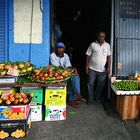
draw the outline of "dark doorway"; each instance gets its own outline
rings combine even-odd
[[[81,77],[81,83],[84,84],[82,81],[85,81],[85,53],[87,49],[91,42],[95,41],[96,37],[96,33],[99,31],[105,31],[107,35],[106,41],[110,43],[110,36],[111,16],[111,0],[96,0],[92,1],[86,0],[88,1],[74,0],[55,0],[55,15],[57,23],[59,24],[62,32],[62,36],[61,38],[64,42],[66,46],[66,49],[70,45],[66,43],[70,42],[71,47],[73,47],[73,51],[72,62],[73,66],[77,67]]]

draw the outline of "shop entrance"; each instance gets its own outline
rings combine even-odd
[[[67,48],[66,52],[70,46],[71,47],[73,48],[72,55],[72,62],[73,66],[76,66],[79,72],[82,79],[84,80],[85,76],[85,60],[86,56],[85,53],[90,43],[96,39],[96,33],[99,31],[105,31],[107,35],[106,41],[110,43],[110,38],[111,18],[111,0],[99,0],[89,1],[73,0],[57,0],[54,2],[55,20],[60,27],[62,33],[61,38],[64,42]]]
[[[60,27],[62,33],[61,38],[65,43],[67,48],[68,47],[72,47],[73,49],[73,58],[72,62],[74,66],[75,66],[81,71],[82,71],[85,59],[85,52],[90,43],[96,39],[96,33],[99,31],[104,31],[108,34],[106,39],[109,43],[110,41],[110,36],[111,16],[111,0],[95,0],[91,2],[89,1],[82,2],[81,0],[56,0],[54,4],[55,18],[55,20]]]

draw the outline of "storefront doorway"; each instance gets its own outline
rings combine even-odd
[[[79,0],[66,0],[68,1],[62,0],[57,0],[54,2],[53,11],[56,13],[52,15],[56,16],[55,17],[55,22],[60,26],[61,32],[61,38],[65,43],[67,48],[68,47],[72,47],[73,49],[73,56],[72,61],[73,65],[77,67],[82,74],[83,72],[85,60],[85,53],[87,48],[90,44],[90,43],[96,39],[96,33],[99,31],[105,31],[107,34],[107,39],[106,37],[107,42],[110,42],[110,38],[111,18],[111,0],[99,0],[83,2]]]
[[[69,51],[69,47],[73,47],[72,54],[72,62],[73,66],[77,67],[78,70],[81,78],[81,83],[82,87],[86,86],[85,80],[86,82],[85,67],[85,61],[86,57],[85,53],[88,47],[92,41],[95,41],[97,32],[99,31],[103,31],[107,33],[106,41],[110,43],[111,25],[111,0],[99,0],[89,1],[73,0],[54,0],[52,10],[54,13],[52,14],[55,22],[57,22],[57,25],[59,25],[61,32],[60,36],[57,37],[64,41],[64,42],[66,46],[66,51]]]

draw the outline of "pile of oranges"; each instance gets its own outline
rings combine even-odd
[[[137,74],[136,78],[135,79],[139,81],[140,81],[140,74]]]

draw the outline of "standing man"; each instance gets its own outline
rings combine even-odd
[[[101,95],[104,89],[106,82],[106,75],[107,77],[110,73],[111,57],[110,45],[105,41],[105,36],[107,35],[103,32],[99,32],[97,35],[97,39],[96,41],[91,43],[87,50],[86,55],[86,73],[88,76],[88,81],[87,85],[88,89],[88,97],[89,95],[88,101],[91,102],[94,100],[97,102],[102,102],[102,97]],[[95,86],[95,80],[96,82],[96,89]],[[95,91],[94,89],[95,87]]]
[[[80,104],[76,101],[79,100],[81,101],[85,99],[81,96],[80,91],[80,78],[76,68],[73,68],[70,61],[69,57],[65,52],[64,54],[65,48],[65,46],[63,42],[56,42],[55,48],[56,46],[56,51],[50,54],[50,63],[56,66],[60,66],[68,68],[73,69],[74,73],[73,73],[74,75],[70,78],[68,89],[69,87],[68,92],[69,92],[68,95],[68,100],[69,100],[68,104],[73,107],[76,108],[80,106]]]

